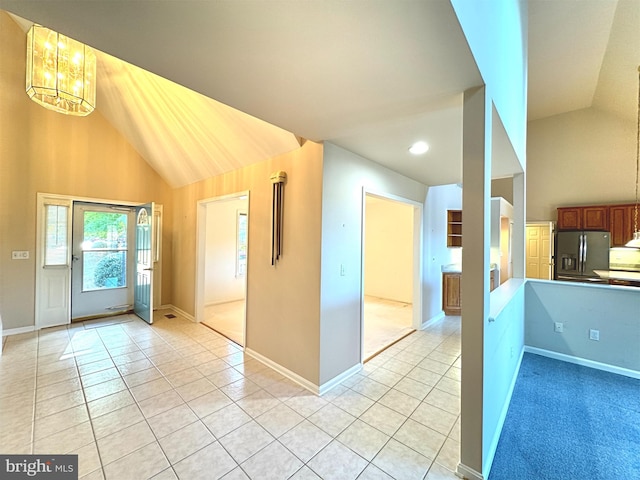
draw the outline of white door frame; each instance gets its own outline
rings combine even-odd
[[[422,329],[422,290],[423,264],[422,260],[423,250],[423,204],[407,198],[385,192],[381,192],[363,187],[362,196],[362,222],[361,245],[361,280],[360,285],[361,293],[360,344],[360,354],[361,362],[364,361],[364,285],[365,263],[365,229],[366,199],[367,195],[374,196],[383,199],[399,202],[413,207],[413,282],[412,327],[416,330]]]
[[[44,216],[44,207],[47,201],[59,202],[68,205],[72,212],[74,202],[83,202],[101,204],[129,206],[139,206],[140,202],[135,202],[84,197],[70,195],[56,194],[37,192],[36,229],[36,259],[35,298],[34,327],[36,330],[54,325],[47,323],[41,310],[47,292],[44,291],[45,280],[42,255],[44,244],[44,232],[43,228]],[[71,324],[71,272],[69,266],[67,279],[64,280],[66,288],[58,294],[65,297],[58,299],[63,303],[61,308],[66,308],[66,315],[60,315],[66,318],[65,323],[57,323],[57,325],[67,324]],[[71,260],[72,244],[71,223],[68,224],[69,232],[67,239],[67,244],[69,259],[69,263]],[[161,261],[161,252],[157,256]]]
[[[198,324],[204,320],[205,297],[205,273],[206,243],[207,221],[207,206],[214,203],[240,199],[242,197],[247,197],[247,203],[249,206],[249,198],[250,192],[247,190],[225,195],[207,198],[197,202],[197,213],[196,236],[197,247],[196,250],[196,275],[195,306],[195,320]],[[246,306],[249,275],[249,270],[248,266],[249,259],[247,256],[247,269],[245,275],[245,305],[243,322],[244,340],[243,348],[247,346],[246,324],[247,310]],[[250,210],[248,205],[247,210],[247,218],[250,219]]]

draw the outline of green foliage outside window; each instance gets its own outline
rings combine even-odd
[[[96,211],[84,211],[84,240],[94,242],[92,248],[109,248],[126,247],[127,219],[127,215],[122,213],[111,213]]]
[[[125,271],[122,252],[105,255],[98,263],[94,272],[94,283],[96,287],[119,287],[125,285]]]

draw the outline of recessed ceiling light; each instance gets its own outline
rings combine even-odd
[[[425,153],[429,150],[429,146],[426,142],[422,141],[417,141],[419,142],[415,142],[409,149],[409,152],[414,155],[420,155]]]

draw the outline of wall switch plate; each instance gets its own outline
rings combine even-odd
[[[15,260],[24,260],[29,259],[29,251],[12,251],[12,259]]]
[[[599,330],[591,329],[590,328],[589,335],[590,340],[599,341]]]
[[[340,267],[340,274],[341,276],[345,276],[345,268],[344,264],[341,264]]]
[[[561,322],[555,322],[554,325],[554,331],[560,333],[564,332],[563,331],[563,323]]]

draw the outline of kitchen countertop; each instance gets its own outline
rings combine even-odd
[[[462,268],[461,264],[449,264],[445,265],[442,265],[441,270],[442,273],[460,273],[462,272]],[[493,263],[491,264],[490,265],[490,271],[496,270],[497,268],[497,264]]]
[[[600,278],[609,279],[619,280],[636,281],[640,281],[640,272],[627,271],[611,270],[593,270]]]

